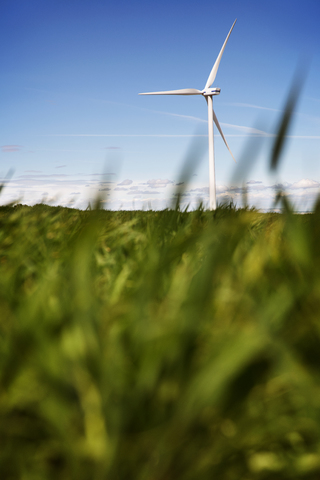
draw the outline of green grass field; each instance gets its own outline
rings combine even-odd
[[[216,212],[167,210],[159,212],[115,212],[100,210],[82,211],[45,205],[0,207],[0,478],[28,480],[65,479],[85,480],[268,479],[319,479],[320,473],[320,203],[316,203],[312,215],[294,215],[288,207],[283,214],[266,214],[221,206]]]

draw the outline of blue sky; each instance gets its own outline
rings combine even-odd
[[[171,203],[183,164],[191,150],[198,151],[193,174],[185,191],[184,202],[194,205],[201,199],[208,201],[207,107],[203,97],[168,96],[140,97],[139,92],[186,88],[202,89],[233,21],[237,21],[224,53],[214,85],[221,88],[221,95],[214,99],[214,108],[230,147],[238,162],[261,140],[261,148],[252,167],[243,181],[248,183],[250,203],[261,208],[271,207],[275,184],[282,183],[297,209],[308,209],[318,193],[320,184],[320,33],[319,29],[320,7],[318,0],[221,1],[202,4],[188,1],[116,1],[2,0],[0,8],[1,69],[0,74],[0,173],[3,178],[11,167],[14,172],[0,198],[2,204],[17,200],[31,204],[42,201],[85,208],[98,194],[103,195],[109,208],[163,208]],[[277,175],[271,175],[268,168],[272,140],[297,66],[306,60],[309,66]],[[241,204],[241,196],[235,186],[236,166],[215,129],[216,182],[219,202],[232,198]],[[258,140],[254,128],[263,131]]]

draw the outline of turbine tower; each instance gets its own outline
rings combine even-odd
[[[210,196],[209,206],[210,210],[216,210],[216,188],[215,175],[214,152],[214,145],[213,122],[214,122],[221,136],[233,159],[235,160],[226,140],[214,111],[212,97],[220,94],[220,88],[213,88],[211,87],[216,77],[219,65],[228,40],[236,22],[235,20],[229,32],[211,71],[205,86],[203,90],[191,89],[191,88],[167,91],[153,92],[141,93],[138,95],[202,95],[206,100],[208,107],[208,129],[209,151],[209,198]]]

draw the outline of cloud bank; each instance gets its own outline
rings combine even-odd
[[[181,184],[177,179],[161,178],[142,180],[125,179],[119,182],[104,180],[105,176],[95,173],[90,175],[80,174],[76,176],[56,173],[47,174],[37,171],[26,171],[21,175],[13,176],[9,182],[4,177],[1,181],[5,183],[0,200],[1,205],[19,200],[20,203],[33,204],[43,201],[58,205],[86,208],[89,202],[93,203],[100,193],[104,192],[106,202],[105,207],[115,210],[122,209],[140,209],[144,208],[163,209],[171,206],[178,193],[178,189]],[[297,210],[303,211],[310,210],[320,191],[320,182],[314,179],[302,179],[291,183],[285,182],[281,183],[267,184],[258,179],[251,179],[246,182],[246,197],[249,205],[264,210],[272,208],[276,194],[279,190],[284,191]],[[198,181],[194,176],[190,184],[186,184],[180,197],[182,206],[189,205],[190,209],[198,207],[200,200],[207,207],[209,200],[209,189],[207,185]],[[218,184],[216,188],[217,200],[219,204],[232,201],[240,207],[244,200],[244,191],[242,186]]]

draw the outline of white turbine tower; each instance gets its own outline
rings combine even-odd
[[[209,150],[209,183],[210,205],[209,203],[210,210],[216,210],[216,191],[215,176],[214,153],[213,121],[215,123],[220,134],[233,159],[235,160],[224,136],[217,118],[213,109],[212,97],[220,94],[220,88],[211,88],[212,85],[216,77],[219,65],[228,40],[236,22],[235,20],[229,32],[217,58],[211,71],[205,86],[202,91],[195,89],[183,89],[167,91],[141,93],[138,95],[203,95],[207,101],[208,109],[208,128]]]

